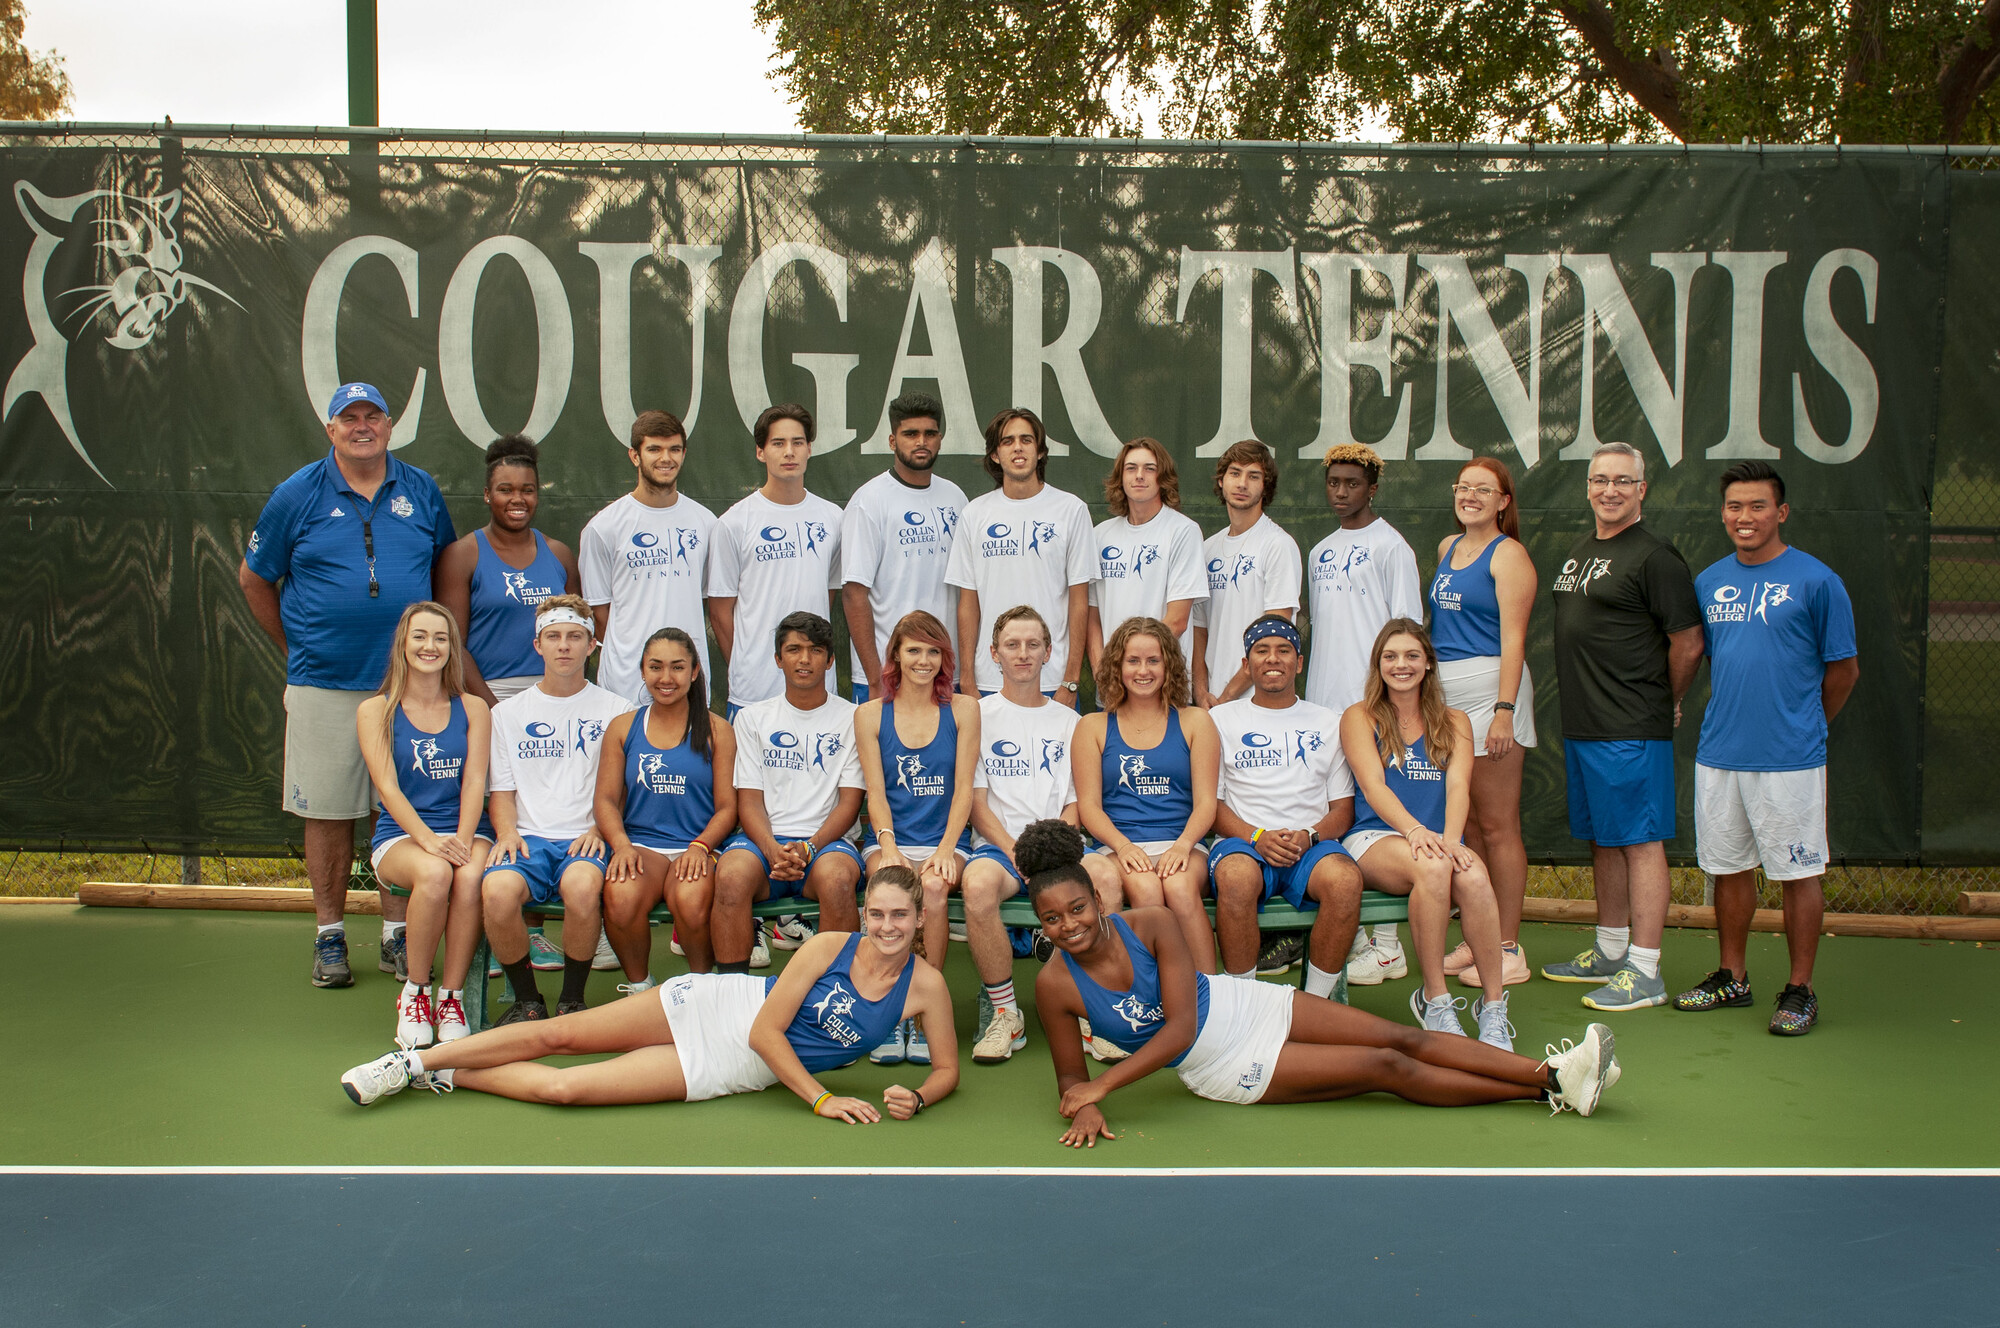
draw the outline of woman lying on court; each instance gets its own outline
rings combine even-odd
[[[1540,1062],[1466,1038],[1423,1031],[1284,986],[1196,971],[1174,916],[1162,907],[1144,907],[1113,915],[1102,914],[1081,861],[1085,848],[1075,827],[1046,819],[1024,829],[1014,848],[1038,919],[1061,957],[1045,965],[1036,981],[1037,1005],[1056,1071],[1061,1114],[1072,1122],[1060,1140],[1071,1147],[1093,1146],[1097,1137],[1114,1138],[1098,1105],[1109,1093],[1170,1065],[1196,1095],[1231,1103],[1319,1101],[1381,1090],[1424,1105],[1461,1106],[1512,1100],[1539,1100],[1589,1116],[1618,1073],[1611,1030],[1590,1023],[1579,1046],[1552,1047]],[[1074,1021],[1087,1018],[1093,1030],[1132,1055],[1090,1080]]]
[[[440,1092],[462,1087],[529,1102],[591,1105],[700,1100],[785,1084],[820,1116],[859,1124],[880,1121],[881,1113],[865,1100],[837,1095],[819,1085],[816,1074],[854,1062],[885,1039],[901,1019],[923,1017],[932,1031],[930,1072],[915,1089],[893,1084],[882,1095],[889,1115],[907,1120],[952,1092],[960,1076],[949,992],[939,969],[916,960],[911,948],[920,923],[921,894],[915,874],[906,867],[884,867],[868,882],[861,933],[822,932],[802,946],[776,978],[739,974],[687,974],[610,1004],[551,1019],[496,1028],[427,1052],[399,1051],[348,1071],[340,1081],[350,1098],[364,1106],[413,1084]],[[607,1060],[564,1068],[538,1064],[540,1056],[621,1053]]]

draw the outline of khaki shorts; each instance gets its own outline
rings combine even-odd
[[[281,808],[303,818],[327,820],[357,820],[371,814],[374,790],[358,743],[356,713],[361,702],[376,693],[287,685],[283,698],[287,715]]]

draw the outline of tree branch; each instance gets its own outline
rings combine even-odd
[[[1941,71],[1938,79],[1939,97],[1942,113],[1942,140],[1948,143],[1957,139],[1977,101],[2000,74],[2000,0],[1986,0],[1974,22],[1973,29]]]
[[[1604,0],[1557,0],[1553,7],[1575,33],[1587,43],[1616,82],[1635,102],[1677,138],[1686,141],[1687,127],[1679,99],[1681,79],[1669,52],[1663,48],[1644,60],[1631,57],[1617,44],[1614,19]],[[1989,4],[2000,4],[2000,0],[1989,0]]]

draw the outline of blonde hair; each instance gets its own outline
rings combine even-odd
[[[1322,461],[1323,470],[1329,470],[1333,464],[1351,464],[1363,469],[1371,485],[1379,483],[1383,466],[1380,456],[1368,445],[1357,443],[1331,445],[1324,454]]]
[[[580,615],[588,622],[593,620],[592,606],[582,595],[566,593],[547,597],[538,604],[535,609],[537,620],[544,613],[557,609],[567,609]],[[539,638],[539,628],[535,634]]]
[[[464,657],[458,622],[448,609],[435,601],[419,601],[406,606],[395,628],[386,673],[377,693],[385,699],[382,721],[384,743],[393,744],[395,717],[407,692],[409,671],[405,650],[410,626],[415,616],[428,613],[442,618],[447,625],[448,650],[440,681],[445,696],[452,700],[463,694]]]
[[[1123,705],[1126,695],[1122,679],[1122,663],[1129,641],[1136,636],[1150,636],[1158,643],[1166,666],[1166,677],[1161,696],[1168,705],[1177,708],[1189,705],[1191,698],[1191,677],[1177,638],[1163,622],[1151,617],[1131,617],[1120,624],[1105,645],[1095,676],[1099,705],[1107,711],[1115,711]]]
[[[1378,750],[1385,766],[1401,766],[1409,752],[1401,737],[1399,722],[1382,677],[1380,659],[1389,640],[1398,634],[1415,637],[1424,651],[1427,667],[1418,689],[1419,708],[1430,763],[1442,771],[1451,758],[1456,738],[1438,674],[1438,659],[1433,645],[1423,626],[1410,618],[1394,618],[1385,623],[1375,640],[1370,657],[1370,670],[1362,701],[1374,726]]]

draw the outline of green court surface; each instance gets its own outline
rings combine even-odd
[[[1689,1016],[1662,1009],[1611,1017],[1625,1076],[1590,1120],[1525,1103],[1440,1111],[1377,1095],[1338,1103],[1244,1108],[1199,1101],[1166,1072],[1115,1095],[1105,1106],[1117,1139],[1084,1154],[1060,1148],[1052,1073],[1031,1012],[1029,1049],[1001,1067],[966,1066],[959,1094],[913,1122],[860,1127],[818,1120],[784,1089],[699,1104],[567,1109],[516,1104],[474,1093],[408,1093],[361,1110],[341,1093],[338,1075],[390,1048],[394,981],[375,969],[376,920],[350,922],[357,986],[334,992],[309,987],[310,923],[303,916],[47,907],[0,909],[0,982],[13,1074],[0,1135],[0,1166],[523,1166],[1022,1167],[1964,1168],[2000,1165],[1991,1112],[2000,1090],[2000,946],[1828,937],[1820,950],[1821,1027],[1804,1039],[1773,1038],[1764,1029],[1783,970],[1782,938],[1754,936],[1750,955],[1758,1008]],[[1537,979],[1512,994],[1518,1048],[1530,1054],[1583,1028],[1582,988]],[[1703,932],[1669,931],[1665,953],[1670,991],[1694,984],[1713,964],[1713,938]],[[1565,958],[1589,944],[1586,928],[1530,927],[1523,938],[1534,964]],[[874,1096],[912,1071],[865,1064],[827,1076],[829,1087]],[[975,984],[962,946],[953,946],[949,975],[959,999],[961,1045],[970,1044]],[[1359,1006],[1405,1021],[1412,978],[1355,993]],[[655,975],[682,971],[656,930]],[[592,977],[592,1003],[614,998],[615,973]],[[1035,964],[1020,963],[1016,987],[1030,996]]]

